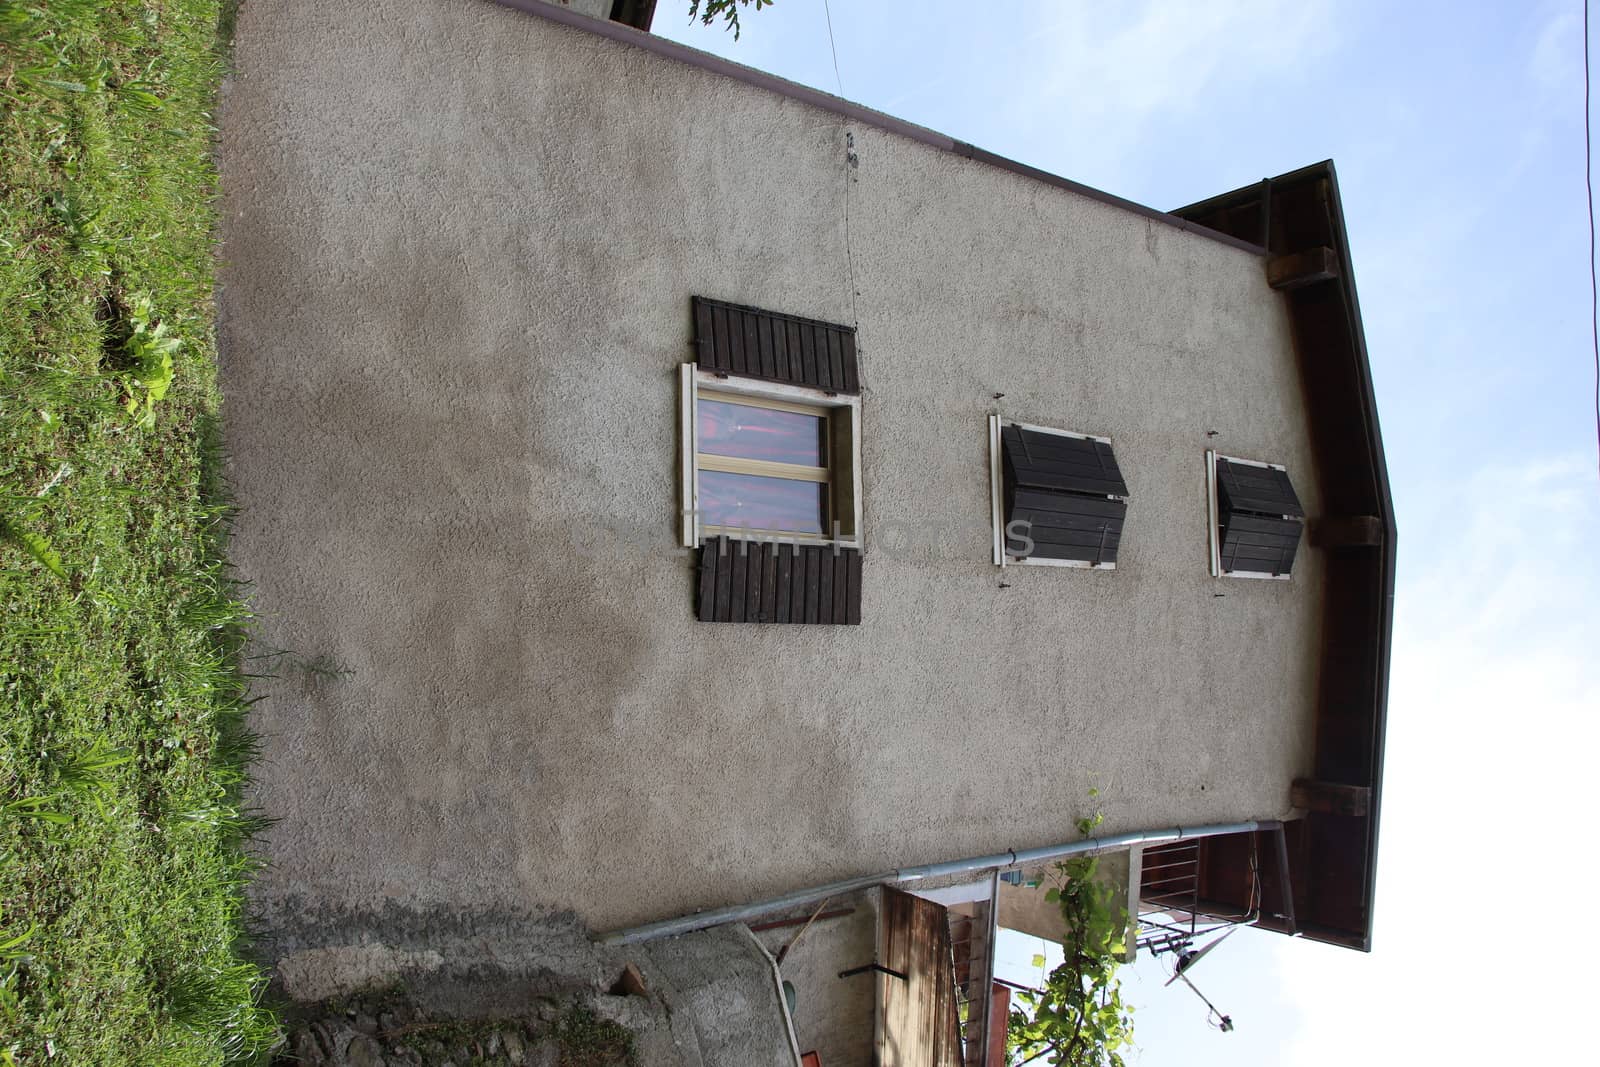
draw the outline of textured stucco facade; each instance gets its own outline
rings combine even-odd
[[[276,818],[255,892],[268,920],[378,908],[570,908],[601,929],[908,864],[1065,841],[1097,785],[1109,832],[1283,814],[1292,778],[1309,770],[1323,558],[1307,544],[1288,583],[1209,577],[1203,450],[1286,463],[1310,515],[1320,509],[1286,311],[1251,253],[649,53],[479,0],[383,0],[359,6],[265,0],[242,5],[222,117],[224,204],[220,333],[231,479],[241,510],[231,551],[260,617],[258,651],[276,654],[255,717],[267,746],[254,801]],[[857,325],[863,387],[864,585],[861,627],[706,625],[693,620],[692,557],[677,544],[677,367],[689,358],[691,294]],[[1115,572],[992,565],[987,415],[1112,436],[1132,495]]]

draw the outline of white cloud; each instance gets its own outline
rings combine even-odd
[[[1305,72],[1308,64],[1338,41],[1332,5],[1322,0],[1302,3],[1254,0],[1225,4],[1174,4],[1149,1],[1132,5],[1062,4],[1054,23],[1033,38],[1042,53],[1022,69],[1048,72],[1017,99],[1031,102],[1020,110],[1025,124],[1050,126],[1060,134],[1089,139],[1100,159],[1134,146],[1149,147],[1149,124],[1190,118],[1222,102],[1265,90],[1283,71]]]
[[[1581,819],[1589,812],[1600,740],[1600,601],[1600,486],[1592,456],[1574,455],[1517,466],[1486,466],[1413,495],[1401,532],[1402,568],[1397,604],[1373,954],[1367,955],[1301,940],[1254,933],[1208,957],[1202,987],[1238,1022],[1238,1032],[1220,1036],[1200,1025],[1205,1008],[1148,976],[1137,987],[1142,1065],[1270,1062],[1295,1067],[1333,1067],[1351,1062],[1450,1063],[1567,1062],[1585,1043],[1591,961],[1581,940],[1584,894],[1600,872]]]
[[[1303,1067],[1343,1064],[1358,1056],[1385,1062],[1561,1062],[1581,1043],[1590,965],[1586,952],[1571,949],[1561,927],[1575,917],[1564,912],[1600,870],[1574,819],[1590,807],[1594,754],[1600,748],[1597,602],[1600,584],[1590,551],[1600,531],[1600,491],[1590,459],[1575,457],[1525,466],[1483,468],[1453,487],[1437,486],[1438,514],[1419,516],[1418,550],[1406,558],[1397,606],[1374,952],[1370,957],[1287,944],[1278,951],[1280,979],[1311,1022],[1300,1030],[1282,1062]]]
[[[1582,51],[1583,29],[1581,12],[1565,4],[1555,15],[1546,21],[1532,49],[1529,62],[1530,80],[1547,95],[1569,100],[1573,87],[1582,79]]]

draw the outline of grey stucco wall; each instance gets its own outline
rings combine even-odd
[[[1306,545],[1292,582],[1216,581],[1207,575],[1203,449],[1287,463],[1310,512],[1319,508],[1285,311],[1252,255],[710,74],[478,0],[386,0],[360,5],[253,1],[242,6],[222,116],[223,272],[219,301],[230,474],[242,509],[231,551],[260,615],[259,651],[278,651],[256,717],[268,757],[253,799],[278,819],[255,893],[267,915],[404,906],[560,906],[604,928],[906,864],[1066,840],[1097,784],[1109,832],[1282,813],[1292,777],[1308,771],[1322,558]],[[858,325],[864,392],[865,545],[862,627],[706,626],[692,620],[691,558],[676,545],[676,366],[689,358],[689,300],[694,293]],[[986,414],[1112,436],[1133,497],[1117,571],[999,570],[991,564]]]
[[[878,957],[878,889],[873,889],[828,901],[827,909],[850,908],[850,914],[818,920],[803,930],[799,924],[763,931],[756,935],[775,959],[786,946],[792,946],[780,964],[782,978],[795,986],[796,1000],[792,1023],[800,1052],[816,1051],[825,1067],[866,1067],[872,1063],[876,1032],[876,980],[871,973],[842,978],[838,975],[870,963]],[[815,912],[814,906],[796,911],[793,917],[803,920]]]

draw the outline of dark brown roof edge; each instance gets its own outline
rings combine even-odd
[[[1177,213],[1193,218],[1222,218],[1234,210],[1257,211],[1251,202],[1273,204],[1273,190],[1321,180],[1328,182],[1330,214],[1339,265],[1338,278],[1349,320],[1349,335],[1354,343],[1348,368],[1353,377],[1367,455],[1348,457],[1348,463],[1364,465],[1371,479],[1371,489],[1385,533],[1378,554],[1376,577],[1380,602],[1374,641],[1370,747],[1371,789],[1364,854],[1365,929],[1352,932],[1359,943],[1344,942],[1368,952],[1371,948],[1390,672],[1397,551],[1397,531],[1390,483],[1380,429],[1370,361],[1356,289],[1347,228],[1336,171],[1332,159],[1315,164],[1177,209]],[[1270,211],[1261,211],[1262,219],[1270,219]],[[1321,937],[1325,940],[1341,941],[1335,937]],[[1302,931],[1316,937],[1311,928]]]
[[[1254,243],[1004,157],[940,133],[832,95],[616,22],[580,14],[545,0],[491,0],[497,4],[625,44],[804,103],[854,122],[861,123],[1113,206],[1162,224],[1258,255],[1266,251]]]
[[[1382,441],[1369,353],[1357,294],[1342,199],[1334,163],[1330,159],[1288,177],[1325,170],[1331,191],[1333,216],[1337,224],[1338,253],[1341,263],[1340,281],[1350,310],[1352,332],[1356,341],[1355,370],[1359,380],[1362,418],[1366,427],[1375,492],[1380,503],[1385,534],[1381,552],[1381,585],[1382,607],[1376,639],[1377,671],[1374,688],[1374,735],[1371,742],[1372,777],[1365,878],[1369,917],[1363,936],[1363,951],[1371,951],[1372,921],[1375,904],[1378,846],[1390,676],[1397,559],[1397,530],[1385,452]]]

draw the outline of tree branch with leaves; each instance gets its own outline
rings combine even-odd
[[[1048,890],[1045,899],[1060,906],[1064,923],[1063,962],[1049,974],[1042,990],[1021,992],[1008,1020],[1007,1049],[1015,1064],[1045,1063],[1055,1067],[1125,1067],[1120,1050],[1132,1044],[1132,1008],[1123,1003],[1117,974],[1130,915],[1116,886],[1095,881],[1100,857],[1086,854],[1055,864],[1056,885]],[[1080,835],[1087,838],[1104,819],[1098,812],[1077,821]],[[1035,957],[1042,968],[1043,957]]]
[[[763,7],[771,6],[774,0],[691,0],[690,20],[699,19],[703,25],[712,26],[719,17],[724,21],[724,28],[732,31],[736,41],[740,36],[740,9],[753,6],[757,12]]]

